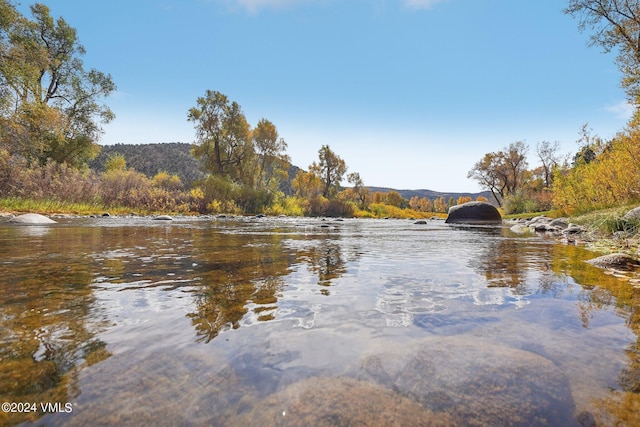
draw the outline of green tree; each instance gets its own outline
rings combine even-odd
[[[332,151],[328,145],[323,145],[319,151],[319,162],[314,162],[309,166],[310,171],[317,175],[324,182],[323,196],[327,198],[331,198],[335,196],[340,188],[340,184],[347,169],[345,161]]]
[[[230,101],[226,95],[216,91],[207,90],[204,97],[197,98],[197,106],[190,109],[188,113],[188,120],[194,123],[196,131],[196,146],[193,151],[195,156],[203,160],[207,171],[218,176],[227,177],[240,182],[248,180],[243,174],[246,170],[244,162],[253,152],[250,135],[250,128],[239,104]]]
[[[258,166],[256,175],[256,181],[258,188],[271,188],[271,184],[274,176],[283,175],[283,171],[288,168],[290,161],[289,157],[284,153],[288,145],[283,138],[280,138],[276,127],[272,122],[263,118],[258,123],[252,133],[253,141],[255,149],[258,155]]]
[[[589,29],[593,30],[590,40],[590,45],[600,45],[606,53],[616,49],[618,55],[615,61],[623,75],[622,85],[626,90],[631,100],[637,105],[640,100],[640,4],[635,0],[570,0],[564,12],[579,19],[579,31]]]
[[[126,171],[127,169],[126,159],[124,155],[120,153],[116,152],[109,156],[105,163],[105,172],[118,171]]]
[[[40,4],[31,5],[32,21],[19,14],[13,5],[6,0],[0,0],[0,114],[0,143],[13,153],[21,154],[30,160],[37,160],[43,163],[49,158],[61,163],[80,165],[96,156],[99,151],[98,140],[102,133],[101,124],[109,123],[115,116],[104,103],[104,98],[108,97],[116,88],[110,76],[94,69],[85,70],[81,58],[85,53],[85,49],[79,42],[76,30],[67,24],[63,18],[53,19],[47,6]]]

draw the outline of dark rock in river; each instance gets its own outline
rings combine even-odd
[[[602,268],[608,269],[627,270],[632,270],[636,268],[640,267],[640,261],[639,261],[628,255],[623,253],[615,253],[598,257],[594,259],[587,261],[586,262],[597,267]]]
[[[39,214],[33,213],[27,213],[29,214],[24,214],[11,219],[8,221],[11,223],[26,225],[36,225],[55,224],[55,221],[45,216]]]
[[[475,201],[454,206],[450,208],[446,222],[447,223],[478,224],[502,224],[502,217],[496,208],[492,205],[488,203]]]
[[[423,225],[427,224],[427,221],[423,220],[419,220],[415,222],[414,223],[414,224],[419,225]]]

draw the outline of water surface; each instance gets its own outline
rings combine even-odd
[[[246,219],[178,219],[170,222],[139,218],[61,219],[59,224],[43,227],[0,225],[0,401],[72,403],[72,412],[0,413],[0,423],[34,422],[49,425],[349,425],[603,425],[640,423],[639,292],[637,288],[582,261],[595,256],[584,249],[536,236],[518,237],[501,227],[453,227],[436,220],[421,226],[406,220],[333,220],[274,218]]]

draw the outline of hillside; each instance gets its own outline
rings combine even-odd
[[[127,166],[150,177],[162,171],[179,176],[182,182],[188,185],[197,180],[202,179],[205,175],[201,169],[200,162],[191,155],[192,144],[175,142],[173,143],[138,144],[119,144],[103,146],[100,155],[89,164],[90,168],[103,173],[106,160],[115,153],[120,153],[126,158]],[[443,196],[446,200],[452,197],[456,199],[461,196],[470,196],[474,200],[481,195],[491,200],[491,192],[473,193],[453,193],[439,192],[425,189],[413,190],[399,190],[383,187],[369,187],[371,192],[383,192],[398,191],[405,199],[410,199],[415,196],[435,199]],[[291,182],[301,168],[291,164],[288,172],[289,180],[281,183],[280,188],[286,195],[293,195]]]
[[[128,167],[144,174],[150,178],[162,171],[179,176],[182,182],[188,186],[195,181],[204,178],[206,174],[202,171],[200,161],[191,155],[192,144],[175,142],[173,143],[136,144],[119,144],[102,146],[101,153],[89,164],[90,168],[98,172],[103,172],[105,168],[105,162],[111,156],[117,153],[121,154],[125,157]],[[289,195],[293,194],[291,183],[300,169],[292,164],[288,172],[289,180],[281,183],[280,190]]]
[[[105,163],[108,158],[116,153],[122,154],[126,158],[127,166],[150,177],[162,171],[179,176],[182,182],[189,184],[205,176],[201,169],[199,161],[191,155],[191,144],[183,143],[158,143],[154,144],[119,144],[103,146],[100,155],[89,164],[90,168],[99,172],[104,172]]]

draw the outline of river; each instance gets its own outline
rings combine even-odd
[[[9,403],[0,414],[0,423],[55,426],[144,425],[459,425],[482,426],[511,425],[640,425],[639,289],[584,262],[595,255],[580,247],[536,235],[517,236],[506,227],[462,227],[432,219],[422,226],[407,220],[328,220],[296,218],[176,218],[172,221],[114,217],[106,218],[66,218],[51,226],[18,226],[0,223],[0,401]]]

